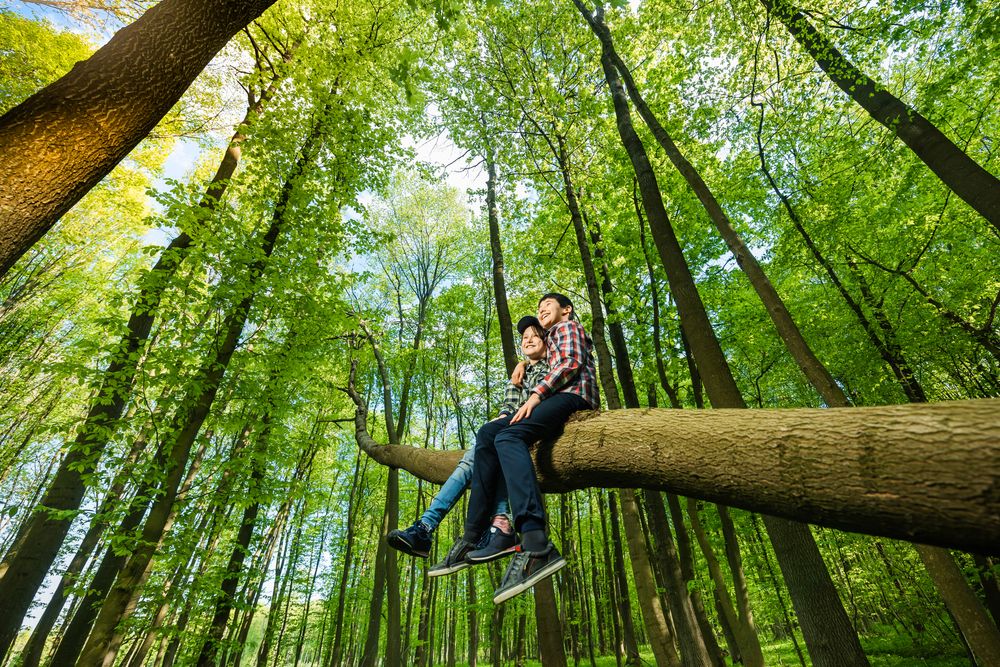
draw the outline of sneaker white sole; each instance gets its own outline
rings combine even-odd
[[[540,581],[550,576],[567,565],[567,561],[562,557],[559,560],[549,564],[536,572],[529,578],[517,585],[497,593],[493,599],[494,604],[499,604],[520,594],[533,586]]]
[[[442,576],[454,573],[470,567],[472,565],[467,562],[461,562],[445,568],[436,569],[428,571],[428,577],[435,577]]]

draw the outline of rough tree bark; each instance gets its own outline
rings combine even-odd
[[[834,528],[987,553],[995,552],[1000,539],[1000,398],[964,401],[841,409],[788,409],[683,411],[668,409],[621,410],[599,414],[585,413],[571,420],[559,440],[536,447],[535,462],[543,492],[562,492],[584,487],[638,487],[656,489]],[[365,430],[365,407],[356,414],[356,434],[363,449],[380,464],[401,468],[422,479],[440,484],[452,473],[461,453],[377,444]]]
[[[162,0],[132,24],[122,29],[89,59],[76,65],[71,71],[0,117],[0,232],[0,276],[65,213],[137,145],[177,101],[199,73],[234,34],[255,19],[275,0]]]

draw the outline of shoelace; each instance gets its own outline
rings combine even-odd
[[[468,543],[463,540],[460,540],[454,544],[448,554],[445,562],[453,563],[459,560],[458,556],[461,554],[462,550],[468,546]]]
[[[527,564],[528,560],[531,556],[531,552],[519,551],[515,552],[513,558],[509,564],[501,583],[501,588],[506,587],[515,574],[523,570]]]

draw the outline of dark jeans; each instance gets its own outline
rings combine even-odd
[[[506,484],[516,531],[541,530],[545,528],[545,510],[528,446],[540,440],[554,439],[560,435],[568,418],[573,412],[592,407],[582,398],[574,394],[556,393],[536,406],[529,417],[511,426],[509,416],[483,425],[477,433],[473,471],[465,530],[467,539],[477,539],[490,521],[495,504],[494,499],[500,484]]]

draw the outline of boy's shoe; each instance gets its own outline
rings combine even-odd
[[[491,526],[479,548],[469,552],[466,559],[471,563],[475,564],[489,562],[513,554],[518,543],[516,535],[512,533],[506,533],[496,526]]]
[[[432,546],[431,533],[423,523],[419,520],[404,530],[393,530],[387,536],[387,543],[392,547],[409,555],[421,558],[428,558]]]
[[[550,576],[567,564],[567,563],[550,540],[545,550],[536,552],[524,551],[519,545],[513,558],[508,567],[500,586],[495,592],[493,600],[495,604],[499,604],[525,591],[540,581]]]
[[[459,538],[451,548],[444,560],[428,569],[428,577],[435,577],[450,574],[468,568],[471,564],[466,559],[469,552],[476,548],[475,544]]]

